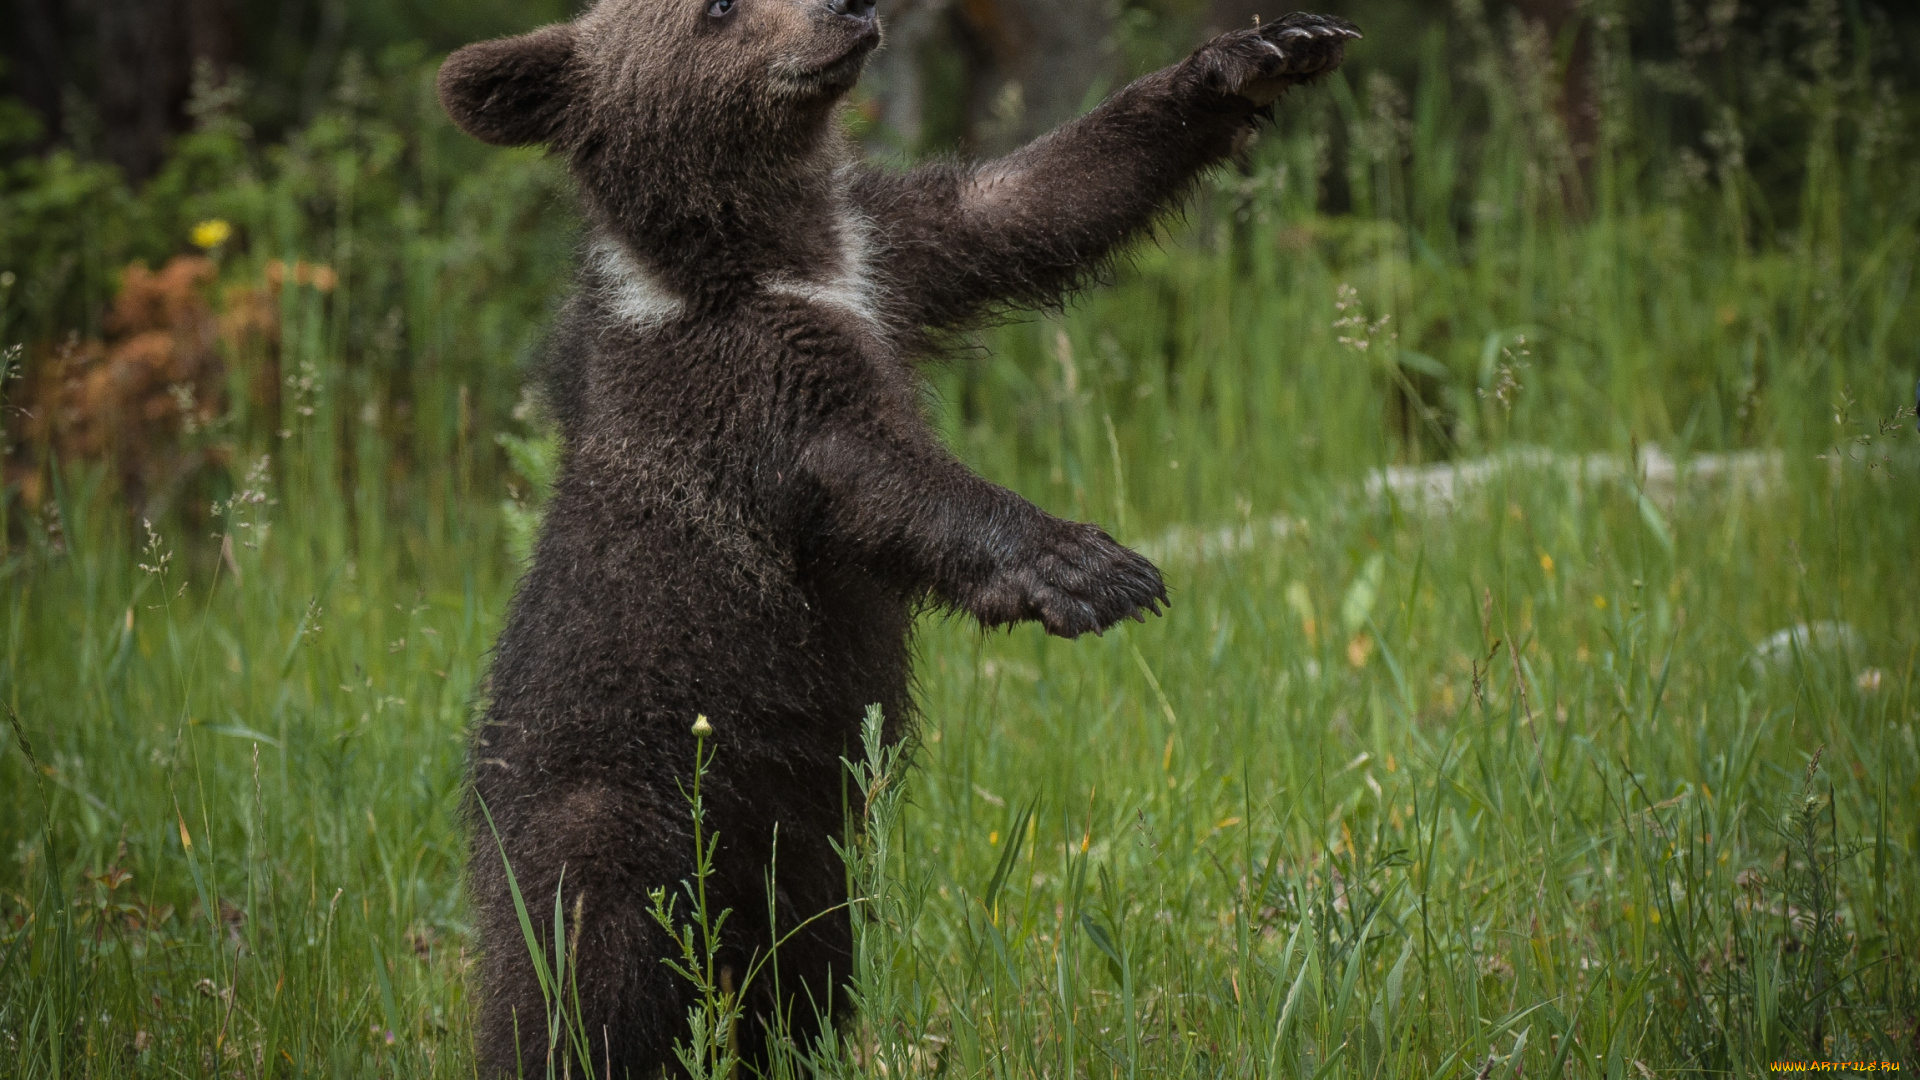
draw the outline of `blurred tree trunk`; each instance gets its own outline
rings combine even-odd
[[[1007,152],[1073,117],[1117,85],[1114,43],[1116,0],[905,0],[885,15],[889,46],[875,59],[873,86],[884,120],[909,148],[922,148],[926,127],[926,49],[949,48],[962,57],[963,151],[976,156]]]
[[[913,152],[925,147],[929,137],[927,60],[926,48],[940,43],[947,24],[949,0],[900,0],[882,10],[885,44],[870,63],[863,85],[879,104],[880,116],[903,147]]]
[[[6,58],[14,91],[28,107],[41,114],[43,142],[52,142],[64,131],[64,98],[70,77],[66,62],[67,21],[61,0],[13,0]]]
[[[953,0],[957,32],[965,43],[970,70],[967,109],[969,149],[979,153],[1004,153],[1074,117],[1114,87],[1116,71],[1113,47],[1115,0]]]
[[[1267,0],[1209,0],[1202,26],[1201,41],[1227,31],[1252,25],[1254,17],[1273,18],[1293,10],[1293,5],[1272,3]],[[1344,14],[1344,4],[1307,5],[1310,10]]]
[[[1573,160],[1578,184],[1570,184],[1567,194],[1570,207],[1581,207],[1591,186],[1593,162],[1599,133],[1600,105],[1593,63],[1593,23],[1586,0],[1519,0],[1518,9],[1522,20],[1545,40],[1555,80],[1553,104]]]
[[[92,0],[98,69],[97,103],[102,155],[120,166],[134,183],[149,178],[158,170],[170,139],[189,127],[188,105],[197,66],[203,65],[210,78],[221,78],[234,55],[235,21],[229,0]]]

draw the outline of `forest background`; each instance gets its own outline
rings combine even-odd
[[[1289,98],[1272,127],[1107,283],[1068,308],[985,329],[930,373],[929,408],[965,461],[1058,513],[1100,522],[1168,568],[1173,615],[1074,644],[926,619],[919,642],[924,723],[907,772],[852,849],[862,1020],[810,1055],[819,1075],[1626,1077],[1751,1074],[1788,1059],[1920,1063],[1920,612],[1911,601],[1918,479],[1920,12],[1870,0],[1328,0],[1368,32],[1339,76]],[[569,277],[577,234],[563,170],[535,150],[489,150],[450,128],[431,92],[445,50],[570,14],[558,0],[14,0],[0,12],[0,450],[0,1070],[20,1075],[468,1075],[471,937],[460,895],[462,736],[554,462],[552,436],[524,376]],[[882,160],[1003,151],[1219,30],[1282,13],[1244,0],[903,0],[845,123]],[[569,1038],[563,1007],[538,1038]]]

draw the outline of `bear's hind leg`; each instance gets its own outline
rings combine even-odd
[[[658,841],[613,807],[604,789],[550,800],[548,811],[511,829],[504,846],[548,971],[555,970],[554,921],[557,896],[564,936],[565,972],[559,1003],[544,996],[493,835],[485,827],[476,840],[471,879],[483,953],[480,963],[482,996],[477,1044],[481,1078],[546,1076],[551,1058],[556,1075],[570,1071],[611,1080],[655,1080],[673,1061],[673,1038],[685,1032],[688,1002],[685,984],[660,960],[670,954],[671,942],[649,915],[648,889],[659,881],[684,877],[678,851],[649,851]],[[556,1007],[565,1015],[558,1046],[550,1046]],[[559,1065],[564,1056],[579,1062],[571,1071]]]

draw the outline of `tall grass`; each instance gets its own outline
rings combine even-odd
[[[1920,543],[1912,414],[1916,194],[1909,159],[1860,153],[1861,79],[1833,68],[1812,83],[1799,205],[1766,209],[1737,159],[1680,169],[1633,103],[1634,71],[1616,47],[1607,140],[1572,201],[1543,108],[1484,41],[1433,41],[1418,85],[1333,83],[1208,192],[1187,224],[1069,312],[988,332],[988,352],[935,370],[942,424],[975,467],[1061,513],[1100,521],[1163,560],[1176,602],[1167,618],[1074,643],[932,619],[920,636],[923,713],[904,792],[854,851],[863,1013],[810,1061],[833,1076],[1614,1077],[1763,1071],[1773,1059],[1869,1059],[1918,1064],[1920,908],[1918,613],[1902,593]],[[416,271],[381,287],[283,295],[280,412],[236,428],[236,479],[207,536],[129,521],[95,470],[65,468],[48,506],[9,509],[0,692],[0,1057],[16,1075],[471,1075],[470,935],[460,894],[462,738],[544,466],[536,429],[491,427],[452,376],[403,397],[394,378],[434,380],[436,337],[413,330],[375,365],[357,333],[391,304],[507,361],[525,339],[505,315],[496,336],[471,337],[469,300],[490,278],[422,232]],[[1364,479],[1382,465],[1463,460],[1524,445],[1624,455],[1655,441],[1679,457],[1750,446],[1779,453],[1760,483],[1683,483],[1670,491],[1518,455],[1445,505],[1369,493]],[[493,435],[508,435],[521,499],[503,504]],[[393,439],[400,399],[433,440]],[[406,238],[355,231],[331,239],[381,251]],[[1479,95],[1492,121],[1469,130],[1457,95]],[[1324,213],[1335,178],[1354,212]]]

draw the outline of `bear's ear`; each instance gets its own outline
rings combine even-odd
[[[436,83],[441,102],[455,124],[474,137],[494,145],[519,146],[553,141],[560,133],[563,116],[571,101],[570,89],[576,31],[571,24],[555,24],[520,36],[476,43],[455,51],[440,68]]]

